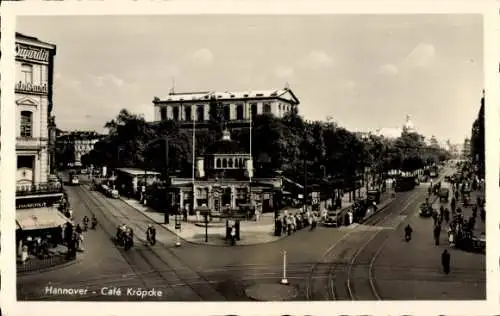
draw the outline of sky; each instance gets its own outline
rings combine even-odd
[[[408,114],[419,133],[458,143],[468,136],[477,115],[484,86],[482,17],[478,15],[436,15],[284,15],[270,16],[220,15],[164,16],[70,16],[20,17],[17,21],[17,31],[57,45],[55,62],[54,111],[58,127],[65,130],[93,130],[103,132],[105,123],[115,117],[122,107],[153,120],[153,97],[165,98],[174,84],[176,92],[270,90],[283,88],[287,83],[300,100],[299,111],[308,120],[325,120],[329,116],[340,125],[352,131],[374,131],[380,128],[400,127]]]

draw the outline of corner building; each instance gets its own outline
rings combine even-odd
[[[48,176],[51,172],[50,168],[49,141],[49,128],[53,103],[52,96],[54,61],[54,57],[56,53],[56,46],[49,43],[43,42],[36,38],[16,33],[16,81],[15,85],[16,115],[16,145],[17,167],[16,183],[23,186],[40,185],[48,182]]]

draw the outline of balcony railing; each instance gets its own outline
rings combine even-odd
[[[17,148],[28,149],[37,149],[41,147],[46,146],[48,142],[48,138],[44,138],[36,137],[37,138],[31,137],[17,137],[16,140],[16,146]]]
[[[42,194],[48,194],[63,193],[63,186],[59,183],[41,183],[39,184],[31,184],[17,185],[16,190],[16,196],[24,196]]]

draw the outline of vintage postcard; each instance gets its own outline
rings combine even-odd
[[[263,2],[255,2],[256,10],[221,5],[219,9],[174,11],[173,6],[128,6],[118,9],[103,4],[64,6],[5,6],[14,24],[1,38],[9,37],[11,65],[2,77],[12,89],[1,101],[14,105],[8,126],[15,141],[15,171],[7,172],[15,178],[15,211],[1,217],[16,223],[10,251],[15,255],[16,307],[31,309],[25,302],[36,302],[39,310],[51,302],[83,302],[100,314],[106,311],[93,303],[109,302],[115,316],[151,307],[155,311],[177,306],[193,306],[183,314],[212,314],[229,306],[260,314],[315,306],[324,312],[338,307],[338,313],[376,313],[374,302],[384,301],[377,308],[419,313],[418,303],[434,312],[486,310],[498,297],[487,284],[488,271],[498,271],[498,261],[487,269],[487,241],[498,232],[487,232],[487,189],[485,133],[485,104],[490,102],[486,81],[485,29],[487,14],[480,6],[437,11],[427,8],[391,12],[347,10],[327,9],[293,1],[289,8],[273,6],[268,12]],[[258,305],[254,302],[280,302],[301,305]],[[201,307],[196,302],[218,303],[214,309]],[[115,305],[119,302],[141,302],[150,304]],[[81,305],[63,305],[78,310]]]

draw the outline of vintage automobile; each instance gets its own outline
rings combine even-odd
[[[72,175],[71,178],[71,185],[79,185],[79,179],[77,175]]]
[[[440,202],[448,202],[449,198],[450,191],[449,188],[440,188],[439,192],[439,196]]]
[[[342,225],[343,214],[341,210],[329,210],[327,213],[323,223],[325,226],[338,227]]]
[[[432,216],[434,211],[432,207],[433,206],[426,202],[425,202],[421,204],[420,207],[419,213],[420,217],[430,217]]]

